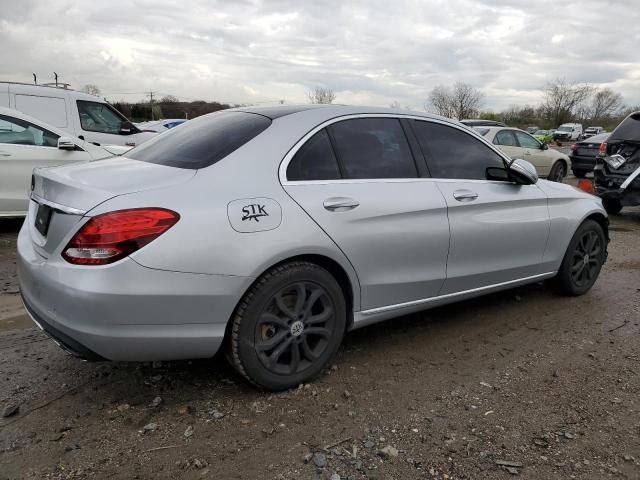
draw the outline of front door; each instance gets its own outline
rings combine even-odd
[[[440,294],[450,294],[503,283],[544,273],[541,264],[549,233],[550,224],[546,196],[536,185],[517,185],[511,182],[487,180],[486,171],[488,167],[505,168],[505,160],[488,145],[462,129],[439,123],[415,120],[413,125],[428,162],[430,171],[446,201],[451,235],[447,266],[447,277]]]
[[[522,158],[532,163],[540,176],[548,176],[553,162],[549,157],[548,150],[543,148],[543,144],[525,132],[519,131],[513,131],[521,148],[526,152]]]
[[[437,295],[444,283],[449,242],[449,228],[445,201],[436,183],[424,177],[416,160],[424,162],[418,147],[411,149],[401,122],[397,118],[373,117],[342,120],[315,133],[296,153],[287,168],[287,181],[283,183],[287,192],[333,240],[355,267],[361,287],[361,309],[365,310],[419,300]]]

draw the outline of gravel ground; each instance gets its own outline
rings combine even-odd
[[[83,363],[67,356],[34,328],[13,328],[21,321],[10,311],[17,304],[14,247],[19,222],[0,222],[0,413],[18,406],[18,412],[0,420],[0,479],[205,478],[242,479],[498,479],[502,478],[563,479],[640,478],[640,225],[640,209],[630,209],[612,218],[609,260],[591,293],[579,298],[556,297],[540,283],[393,320],[348,334],[334,365],[313,383],[279,395],[260,392],[247,385],[220,358],[204,361],[146,364]]]

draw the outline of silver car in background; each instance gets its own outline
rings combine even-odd
[[[258,387],[285,389],[315,377],[332,361],[346,331],[393,317],[548,278],[559,292],[580,296],[592,287],[606,258],[608,218],[598,198],[566,185],[539,180],[531,163],[511,159],[486,140],[457,122],[429,115],[394,110],[339,106],[287,106],[227,110],[199,117],[130,151],[125,158],[34,171],[29,213],[18,239],[18,267],[24,304],[36,323],[66,349],[84,358],[129,361],[163,360],[210,357],[223,347],[235,368]]]

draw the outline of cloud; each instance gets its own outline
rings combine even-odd
[[[97,84],[110,100],[138,100],[151,90],[185,99],[204,99],[237,103],[272,102],[305,103],[305,91],[316,85],[334,89],[339,103],[387,105],[395,101],[420,110],[432,87],[463,80],[486,92],[486,107],[497,111],[513,103],[538,103],[545,83],[557,77],[616,88],[631,105],[640,103],[637,83],[640,66],[638,15],[634,0],[624,0],[603,4],[595,0],[565,2],[500,0],[370,1],[249,0],[217,1],[122,0],[118,2],[4,0],[0,26],[0,43],[3,47],[0,80],[29,81],[34,71],[41,81],[51,80],[54,70],[77,89],[88,83]]]

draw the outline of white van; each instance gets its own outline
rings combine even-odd
[[[154,137],[156,133],[143,131],[134,125],[124,116],[113,107],[98,97],[66,88],[47,85],[36,85],[8,82],[0,82],[0,107],[5,107],[17,110],[61,129],[74,136],[97,145],[113,145],[134,146]]]
[[[582,139],[583,133],[583,128],[582,124],[576,123],[567,123],[559,126],[556,130],[553,135],[554,140],[567,141],[574,140],[578,140]]]

